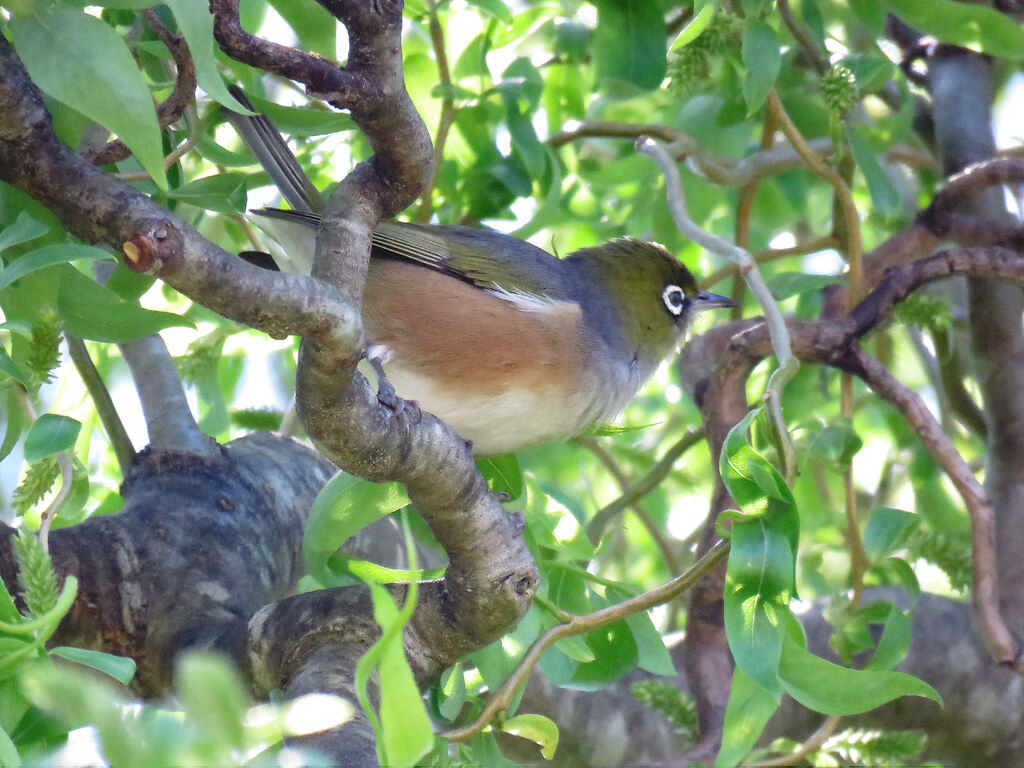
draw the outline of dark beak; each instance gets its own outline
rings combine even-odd
[[[693,303],[693,308],[699,311],[716,308],[738,306],[734,300],[724,296],[703,291],[699,291],[694,298]]]

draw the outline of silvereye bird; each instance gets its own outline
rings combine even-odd
[[[662,361],[679,349],[690,321],[699,310],[735,305],[729,298],[699,290],[692,274],[675,256],[656,244],[624,237],[559,258],[518,238],[488,230],[458,226],[419,225],[388,221],[375,228],[362,309],[367,356],[376,371],[382,392],[388,380],[400,397],[412,400],[453,427],[481,455],[496,455],[573,437],[594,424],[611,420],[625,407]],[[255,222],[278,242],[272,253],[281,270],[310,273],[323,200],[267,117],[229,114],[229,118],[294,210],[264,209],[251,212]]]

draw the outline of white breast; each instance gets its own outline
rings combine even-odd
[[[492,394],[477,392],[453,392],[440,387],[428,377],[410,371],[392,363],[384,366],[385,372],[399,395],[406,399],[416,400],[423,410],[432,413],[453,427],[459,435],[473,443],[473,452],[478,455],[496,455],[518,451],[534,445],[563,441],[579,434],[595,423],[612,419],[622,410],[636,392],[631,382],[605,380],[602,387],[581,377],[576,390],[568,395],[524,389],[512,389]]]

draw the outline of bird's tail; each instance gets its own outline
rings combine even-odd
[[[255,114],[246,115],[224,108],[224,114],[291,207],[291,211],[268,209],[249,211],[253,221],[271,237],[279,247],[271,249],[274,260],[283,271],[308,274],[312,265],[314,242],[318,224],[318,215],[325,206],[323,197],[301,166],[282,136],[267,116],[257,112],[250,101],[240,89],[233,85],[228,87],[232,95]]]

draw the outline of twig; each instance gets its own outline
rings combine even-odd
[[[173,150],[165,156],[164,161],[165,170],[169,170],[173,166],[186,154],[198,144],[204,134],[193,121],[189,121],[189,130],[185,139]],[[115,173],[115,177],[124,182],[145,181],[151,178],[150,173],[143,171]]]
[[[829,249],[835,249],[839,244],[837,238],[833,235],[827,235],[789,247],[752,252],[752,258],[759,264],[767,263],[791,256],[807,254]],[[708,288],[728,277],[739,274],[741,267],[737,264],[729,264],[720,268],[700,280],[699,284],[701,288]]]
[[[1024,662],[1019,645],[1000,614],[996,554],[995,513],[987,494],[940,425],[917,394],[894,377],[886,367],[858,347],[853,347],[847,359],[847,369],[856,372],[875,392],[899,410],[918,436],[928,451],[954,484],[965,503],[971,521],[974,577],[972,595],[983,637],[994,659],[1019,675],[1024,675]]]
[[[645,507],[635,499],[629,506],[645,528],[648,534],[659,550],[670,574],[676,574],[680,572],[679,561],[660,527],[653,520]],[[616,480],[622,492],[626,492],[630,486],[628,478],[608,450],[595,439],[589,436],[578,436],[573,441],[589,450]]]
[[[429,179],[421,195],[420,204],[415,216],[415,221],[424,223],[429,221],[433,210],[432,197],[443,156],[447,136],[456,116],[452,91],[452,83],[445,45],[444,31],[439,19],[436,0],[430,0],[429,15],[429,29],[438,69],[439,82],[443,90],[442,107],[434,143],[434,160]]]
[[[113,403],[110,393],[95,367],[83,341],[75,336],[65,336],[70,356],[92,400],[117,459],[122,477],[126,476],[135,452],[133,445]]]
[[[814,150],[790,118],[777,94],[773,89],[767,97],[767,106],[779,127],[811,171],[826,181],[834,190],[844,216],[849,274],[850,296],[848,306],[852,307],[860,299],[862,279],[862,246],[859,224],[859,216],[849,187],[837,171],[826,163]]]
[[[621,512],[655,489],[668,476],[679,457],[704,437],[703,430],[691,429],[670,447],[645,476],[631,486],[623,487],[622,495],[598,511],[587,525],[586,530],[589,539],[596,544],[601,538],[607,525]]]
[[[804,758],[821,747],[834,732],[842,718],[837,715],[829,715],[822,723],[794,752],[770,759],[750,764],[750,768],[775,768],[779,766],[788,766],[805,763]]]
[[[849,267],[847,301],[848,310],[857,304],[862,294],[862,265],[863,255],[858,213],[849,186],[836,169],[829,165],[815,153],[787,113],[776,91],[772,88],[767,99],[767,107],[787,138],[813,173],[826,181],[832,187],[844,219],[843,235],[846,241],[846,254]],[[859,603],[863,587],[863,576],[868,564],[859,530],[851,464],[844,472],[845,510],[847,521],[847,537],[851,552],[851,574],[854,591],[854,605]],[[841,380],[841,414],[847,418],[852,418],[852,379],[844,376]]]
[[[197,85],[194,64],[183,36],[175,34],[168,29],[153,9],[142,10],[142,15],[150,26],[167,48],[175,62],[176,68],[174,88],[168,98],[156,108],[158,123],[162,129],[179,119],[187,106],[192,103]],[[87,154],[88,159],[96,165],[103,165],[130,157],[131,152],[122,140],[115,140]]]
[[[748,251],[697,226],[688,215],[685,199],[678,168],[668,152],[653,140],[642,138],[636,142],[637,151],[651,158],[659,167],[666,179],[667,204],[680,231],[695,243],[738,264],[748,286],[762,309],[779,365],[770,378],[763,397],[766,403],[770,422],[774,428],[782,460],[784,476],[791,482],[796,473],[796,453],[782,417],[781,394],[785,386],[796,374],[800,364],[792,354],[788,331],[777,303],[767,287],[755,262]]]
[[[778,0],[777,6],[778,12],[783,22],[793,37],[807,56],[814,68],[820,73],[828,69],[828,63],[818,46],[811,38],[805,26],[795,17],[789,4],[788,0]]]
[[[700,581],[704,574],[719,562],[729,551],[729,541],[719,541],[711,550],[684,573],[672,580],[656,588],[624,602],[581,616],[575,616],[569,621],[550,628],[533,642],[518,665],[505,681],[493,694],[478,717],[468,725],[444,731],[438,734],[451,741],[465,742],[482,732],[498,714],[510,706],[516,692],[525,682],[545,651],[560,639],[586,633],[671,600]]]

